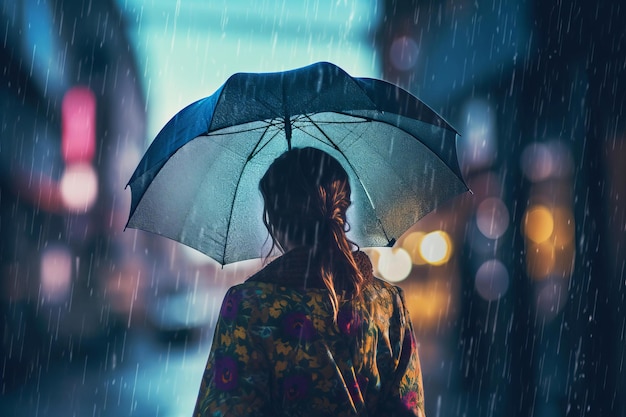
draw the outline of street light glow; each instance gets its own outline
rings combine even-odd
[[[399,282],[407,278],[412,268],[411,258],[408,252],[402,248],[394,248],[382,247],[369,249],[367,252],[371,259],[374,269],[374,274],[389,282]]]
[[[85,213],[91,208],[97,199],[98,191],[98,183],[97,174],[91,164],[85,163],[79,163],[75,164],[71,164],[66,167],[60,182],[60,189],[63,202],[67,209],[72,212]]]
[[[542,205],[536,205],[529,208],[526,213],[524,219],[524,228],[526,236],[532,241],[536,243],[542,243],[551,237],[554,229],[554,220],[551,211],[546,207]]]
[[[423,259],[425,259],[430,265],[441,265],[446,263],[450,258],[452,250],[452,245],[449,236],[446,232],[440,230],[436,230],[425,235],[422,240],[420,246],[420,253]]]

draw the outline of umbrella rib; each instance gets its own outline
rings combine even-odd
[[[338,114],[343,116],[347,116],[357,120],[326,121],[318,121],[325,124],[336,124],[340,125],[351,124],[359,124],[364,122],[368,122],[375,121],[374,119],[362,116],[353,115],[351,114],[338,111],[328,111],[326,112],[322,112],[304,113],[300,114],[296,117],[294,117],[294,121],[307,120],[313,123],[318,123],[317,121],[313,122],[310,116],[313,115],[318,115],[326,113]]]
[[[258,122],[266,122],[265,126],[250,128],[234,131],[230,130],[225,132],[224,130],[231,128],[235,126],[227,126],[211,132],[207,132],[207,136],[219,136],[230,135],[234,133],[247,133],[262,129],[266,130],[270,127],[275,127],[279,128],[283,122],[274,118],[272,119],[259,120]],[[360,124],[364,122],[370,122],[374,120],[372,119],[359,116],[355,116],[343,113],[337,113],[340,114],[350,116],[361,120],[347,121],[318,121],[314,123],[343,125],[354,124]],[[300,114],[292,121],[297,122],[304,119],[311,119],[305,114]]]
[[[277,124],[268,123],[264,131],[260,136],[257,142],[251,152],[248,156],[248,161],[255,157],[259,153],[279,134],[280,130],[277,130],[259,149],[259,145],[263,140],[271,126],[276,126]]]
[[[366,195],[371,206],[376,214],[375,205],[369,192],[364,185],[356,170],[350,161],[345,154],[333,140],[311,119],[309,115],[304,115],[311,123],[314,127],[318,129],[320,133],[324,136],[336,151],[341,154],[344,159],[354,173],[357,179],[361,185]],[[392,241],[389,237],[380,219],[376,215],[376,218],[386,238],[390,244]]]
[[[233,195],[233,201],[230,207],[226,230],[225,237],[224,247],[222,255],[222,265],[226,264],[226,253],[228,245],[228,240],[231,223],[236,199],[239,186],[241,182],[241,178],[243,177],[243,173],[245,170],[247,165],[247,161],[245,162],[239,174]]]
[[[267,119],[265,120],[260,120],[257,122],[265,122],[267,125],[257,127],[244,129],[235,131],[228,131],[224,132],[224,130],[234,127],[235,126],[231,126],[225,127],[207,134],[209,136],[218,136],[231,135],[235,133],[239,134],[240,133],[246,133],[253,132],[257,130],[265,129],[266,131],[270,127],[274,126],[275,127],[279,127],[281,123],[273,122],[276,119]]]
[[[332,113],[358,118],[362,118],[364,122],[374,122],[384,124],[398,129],[413,137],[415,139],[430,151],[435,157],[441,161],[444,165],[449,166],[448,162],[441,157],[437,152],[425,143],[416,138],[412,133],[403,128],[398,125],[385,120],[377,119],[365,116],[356,116],[346,112],[336,111]],[[460,174],[458,174],[453,170],[454,175],[463,183],[469,191],[469,188]],[[361,123],[363,122],[352,121],[344,123],[340,122],[323,122],[329,124],[337,123],[338,124],[350,124]],[[452,130],[448,129],[444,126],[442,128],[453,132],[458,135],[458,133],[453,128]],[[317,124],[309,118],[312,124],[313,124],[321,131]],[[303,115],[308,117],[310,115]],[[441,119],[446,123],[445,120]]]

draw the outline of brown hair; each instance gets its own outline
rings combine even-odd
[[[328,291],[335,318],[336,320],[343,290],[347,293],[351,299],[360,298],[364,278],[358,267],[352,254],[352,247],[356,245],[347,238],[346,233],[350,228],[346,220],[346,212],[350,204],[351,190],[347,173],[336,159],[319,149],[307,147],[308,148],[294,148],[284,153],[273,162],[258,185],[265,203],[263,220],[271,236],[273,245],[284,251],[282,246],[285,242],[297,246],[306,246],[312,249],[319,271],[320,276]]]

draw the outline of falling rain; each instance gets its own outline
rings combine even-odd
[[[145,150],[166,122],[182,107],[214,93],[233,73],[284,71],[324,60],[339,65],[352,75],[388,80],[416,95],[458,130],[457,149],[464,178],[472,192],[445,202],[398,237],[393,247],[366,247],[377,276],[403,288],[419,344],[427,416],[626,416],[625,389],[626,174],[622,157],[626,158],[626,40],[622,29],[626,11],[618,2],[583,1],[335,0],[241,2],[182,0],[174,2],[139,0],[71,1],[25,0],[1,2],[0,264],[0,310],[2,317],[0,412],[1,416],[191,416],[222,298],[229,287],[244,280],[264,265],[268,247],[259,248],[259,258],[224,266],[203,254],[164,238],[125,227],[132,197],[127,183]]]

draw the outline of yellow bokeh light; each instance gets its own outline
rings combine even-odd
[[[438,285],[438,281],[434,281],[408,287],[405,291],[405,298],[408,310],[410,311],[414,327],[418,331],[436,328],[438,324],[450,314],[451,293],[449,289],[442,285]]]
[[[528,209],[524,217],[524,228],[527,238],[536,243],[542,243],[550,238],[554,230],[554,219],[550,210],[546,207],[542,205],[535,205]]]
[[[411,258],[413,264],[418,265],[424,265],[428,262],[421,256],[420,249],[421,242],[426,233],[420,232],[412,232],[405,237],[402,241],[402,248],[408,252]]]
[[[409,274],[412,268],[412,264],[410,256],[403,248],[382,248],[381,255],[378,264],[378,269],[382,277],[389,282],[398,282],[404,280]]]
[[[396,248],[383,247],[379,248],[363,248],[370,258],[373,265],[375,275],[389,282],[398,282],[407,278],[412,269],[412,265],[411,258],[407,251],[401,248]]]
[[[439,230],[427,234],[422,238],[420,246],[420,253],[422,258],[432,265],[442,265],[448,261],[452,252],[452,244],[449,236],[446,232]]]

